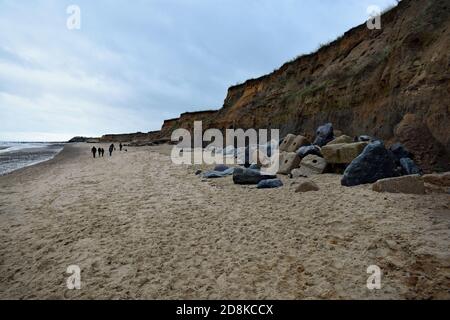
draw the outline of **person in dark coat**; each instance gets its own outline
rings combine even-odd
[[[93,158],[96,158],[97,149],[94,145],[91,150],[92,154],[93,154]]]
[[[112,155],[112,153],[115,148],[114,144],[111,144],[109,148],[109,150],[110,158]]]
[[[120,150],[121,152],[123,147],[122,143],[121,142],[119,146]]]

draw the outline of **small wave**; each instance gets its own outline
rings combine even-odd
[[[3,143],[0,148],[5,148],[0,150],[0,175],[4,175],[12,172],[16,170],[50,160],[56,156],[63,148],[65,144],[57,143],[9,143],[9,145]]]

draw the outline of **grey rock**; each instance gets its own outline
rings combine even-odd
[[[203,174],[203,178],[210,179],[221,178],[232,175],[234,173],[235,169],[236,168],[230,168],[224,171],[210,171],[206,172]]]
[[[425,194],[425,186],[424,181],[422,177],[418,175],[410,175],[406,176],[398,177],[382,179],[374,183],[372,189],[377,192],[399,193],[410,194]]]
[[[233,181],[235,184],[246,185],[253,185],[257,184],[261,181],[269,179],[276,179],[276,175],[262,175],[259,171],[250,169],[240,168],[235,168],[233,175]]]
[[[382,141],[376,141],[369,144],[358,157],[355,158],[345,170],[341,183],[344,186],[354,186],[364,184],[373,183],[381,179],[398,176],[399,174],[396,168],[395,158],[393,154],[386,149]]]
[[[322,157],[322,155],[320,147],[313,145],[309,145],[311,146],[304,146],[298,149],[297,152],[297,154],[301,157],[299,158],[303,158],[310,154],[315,155]]]
[[[408,158],[401,158],[400,161],[400,165],[402,169],[402,173],[406,175],[422,174],[422,170],[418,167],[412,159]]]
[[[411,153],[400,143],[396,143],[392,145],[389,150],[393,153],[396,158],[398,163],[399,163],[402,158],[408,158],[412,159],[413,157],[412,153]]]
[[[301,176],[308,176],[312,175],[321,174],[324,172],[327,165],[327,163],[325,159],[315,155],[309,155],[302,159],[302,160],[300,164],[299,172],[295,174]]]
[[[334,137],[333,127],[331,123],[328,123],[324,125],[319,127],[316,132],[316,138],[313,144],[321,147],[332,141]]]
[[[260,189],[278,188],[283,186],[283,184],[281,180],[277,179],[266,179],[268,180],[263,180],[258,183],[257,188]]]
[[[317,184],[312,181],[308,180],[304,181],[302,181],[296,189],[295,192],[298,193],[308,192],[313,191],[317,191],[321,189],[317,186]]]
[[[213,171],[223,172],[224,171],[228,170],[229,168],[228,166],[221,164],[217,165],[216,165]]]
[[[297,153],[294,152],[290,153],[285,152],[280,155],[280,160],[278,173],[286,175],[290,173],[293,169],[298,168],[301,160]]]

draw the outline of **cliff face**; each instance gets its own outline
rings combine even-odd
[[[208,111],[188,112],[181,114],[179,118],[165,120],[162,126],[161,130],[145,133],[137,132],[139,133],[121,134],[107,134],[99,138],[99,142],[133,142],[139,145],[139,143],[161,141],[165,141],[170,138],[173,131],[180,128],[186,129],[192,131],[193,127],[194,121],[202,121],[207,126],[213,117],[216,115],[217,111],[209,110]]]
[[[111,134],[103,135],[100,139],[99,137],[99,142],[129,142],[133,141],[137,142],[142,141],[151,141],[159,138],[160,136],[160,131],[154,131],[146,133],[137,132],[139,133],[121,134]]]
[[[193,126],[195,121],[202,121],[205,127],[210,127],[211,119],[214,119],[217,114],[217,110],[208,110],[206,111],[192,112],[188,112],[184,113],[178,118],[173,119],[165,120],[161,130],[161,136],[166,137],[170,137],[172,132],[177,129],[182,128],[191,131],[193,130]]]
[[[209,126],[223,129],[235,127],[244,128],[279,128],[282,136],[288,133],[313,134],[318,125],[329,122],[349,135],[368,134],[390,142],[408,140],[411,146],[414,140],[414,130],[409,131],[408,138],[396,134],[396,128],[406,115],[414,115],[420,132],[427,131],[430,144],[436,155],[423,162],[423,152],[428,152],[427,148],[415,150],[420,163],[429,172],[433,166],[450,166],[449,154],[450,148],[450,6],[449,0],[403,0],[397,7],[382,15],[382,30],[370,30],[363,24],[347,32],[344,36],[313,54],[301,57],[284,65],[273,73],[258,79],[250,80],[241,85],[229,88],[223,107],[210,122]]]
[[[404,143],[415,156],[417,161],[426,172],[436,170],[450,170],[450,2],[446,0],[402,0],[398,6],[382,15],[382,30],[369,30],[365,23],[347,32],[340,38],[312,54],[300,57],[268,75],[248,81],[240,85],[229,88],[223,107],[217,111],[185,113],[178,118],[165,121],[161,131],[144,137],[139,136],[123,137],[130,140],[170,138],[172,131],[178,128],[192,129],[193,121],[203,121],[203,129],[216,128],[224,130],[230,128],[279,128],[281,138],[288,133],[312,136],[319,125],[330,121],[338,129],[349,135],[367,134],[385,140],[387,145],[395,141]]]

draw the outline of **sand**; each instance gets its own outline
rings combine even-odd
[[[450,299],[450,195],[420,195],[382,194],[371,191],[371,185],[348,188],[340,186],[340,176],[330,174],[313,177],[321,191],[302,194],[294,192],[297,181],[284,178],[285,187],[275,190],[258,190],[253,186],[235,186],[230,177],[218,180],[204,181],[193,173],[198,167],[173,165],[170,160],[168,146],[128,148],[128,152],[116,152],[112,158],[92,159],[87,143],[67,146],[55,159],[0,178],[0,299],[43,299],[370,299]],[[378,265],[383,272],[380,290],[367,290],[367,269],[369,265]],[[68,290],[66,285],[68,265],[78,265],[81,269],[81,290]]]

